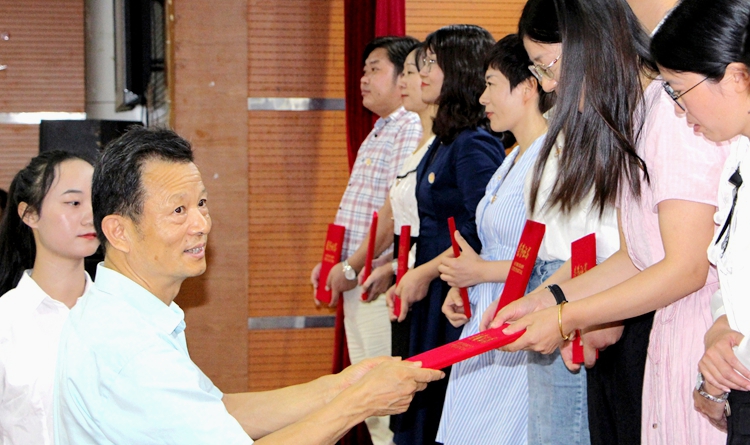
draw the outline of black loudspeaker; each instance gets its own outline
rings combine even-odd
[[[61,150],[83,155],[89,158],[96,158],[107,143],[123,134],[130,127],[134,125],[139,126],[143,123],[132,121],[86,120],[42,120],[40,126],[39,151]]]
[[[85,120],[76,121],[72,120],[42,120],[40,126],[39,152],[55,150],[61,150],[77,154],[85,158],[94,160],[98,158],[102,149],[112,140],[123,134],[131,126],[142,126],[141,122],[127,121]],[[95,254],[85,259],[85,269],[94,279],[97,264],[105,259],[101,247]]]

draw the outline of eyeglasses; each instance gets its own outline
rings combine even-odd
[[[665,81],[662,83],[663,87],[666,92],[671,98],[680,108],[684,112],[686,112],[686,108],[684,106],[679,100],[686,94],[708,79],[708,77],[705,77],[695,85],[683,92],[678,95],[671,86]]]
[[[558,57],[553,60],[550,64],[546,65],[535,64],[528,66],[528,68],[537,80],[540,82],[544,79],[554,80],[554,74],[551,69],[560,59],[562,55],[561,53]]]
[[[428,74],[430,73],[433,65],[438,63],[435,59],[428,58],[426,57],[422,59],[422,65],[419,69],[420,73],[424,68]]]

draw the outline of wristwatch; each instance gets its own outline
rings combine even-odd
[[[718,403],[722,403],[726,402],[728,397],[729,393],[724,393],[720,396],[714,396],[706,392],[703,387],[705,381],[701,372],[699,372],[697,376],[697,381],[695,389],[703,397],[713,402]]]
[[[342,263],[344,276],[347,280],[352,281],[356,279],[357,275],[355,271],[349,264],[347,260],[344,260]]]

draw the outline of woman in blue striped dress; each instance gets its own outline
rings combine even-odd
[[[543,92],[528,68],[531,63],[518,36],[513,34],[499,41],[485,60],[486,88],[480,99],[494,131],[511,131],[519,144],[506,158],[488,184],[485,195],[477,207],[476,224],[483,248],[480,256],[456,233],[463,252],[459,259],[445,258],[439,267],[441,278],[453,286],[443,306],[443,311],[454,326],[465,325],[461,338],[478,333],[483,311],[501,294],[526,218],[526,207],[524,201],[524,186],[527,173],[534,164],[548,128],[543,113],[550,107],[553,97]],[[528,393],[525,354],[493,350],[453,366],[438,434],[437,441],[446,444],[527,444]],[[472,317],[467,321],[457,287],[469,287]]]

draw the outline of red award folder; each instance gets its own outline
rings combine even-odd
[[[363,268],[363,283],[368,278],[372,270],[372,265],[374,253],[376,237],[377,235],[378,215],[377,211],[373,211],[373,217],[370,228],[370,232],[368,242],[367,255],[365,260],[365,264]],[[367,301],[369,294],[366,290],[361,295],[362,301]]]
[[[591,233],[571,243],[571,271],[572,279],[584,273],[596,265],[596,241],[595,234]],[[576,331],[576,336],[572,345],[572,359],[575,364],[584,364],[584,354],[580,331]]]
[[[457,258],[461,255],[460,249],[457,242],[455,238],[456,227],[454,217],[448,217],[448,223],[453,252],[455,257]],[[467,289],[465,288],[458,288],[461,296],[466,317],[470,319],[471,317],[471,311],[470,302]]]
[[[407,359],[409,361],[421,361],[423,368],[434,369],[439,370],[456,363],[511,343],[525,333],[525,330],[509,335],[504,334],[503,330],[509,326],[505,324],[498,328],[486,330],[461,340],[455,341],[417,355]]]
[[[340,262],[345,232],[345,227],[333,224],[329,224],[321,264],[321,268],[319,278],[318,287],[316,291],[316,299],[323,303],[331,303],[332,292],[326,289],[326,284],[328,276],[332,267]]]
[[[411,239],[410,225],[402,225],[400,233],[398,251],[398,259],[397,268],[396,285],[398,285],[401,279],[408,269],[409,252],[411,245],[410,241]],[[399,296],[394,294],[394,313],[396,317],[399,317],[401,313],[401,300]]]
[[[507,277],[505,283],[495,315],[504,307],[510,303],[522,297],[525,293],[532,272],[545,231],[545,225],[531,220],[527,220],[521,236],[521,238]]]

